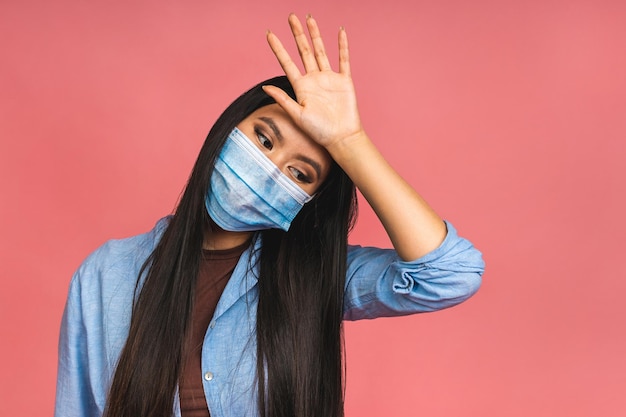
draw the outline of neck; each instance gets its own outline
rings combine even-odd
[[[203,244],[203,249],[208,250],[221,250],[230,249],[242,245],[251,238],[253,232],[233,232],[224,230],[211,221],[209,229],[205,234]]]

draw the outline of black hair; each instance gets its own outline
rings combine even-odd
[[[257,377],[260,417],[343,417],[342,313],[347,251],[347,238],[356,214],[356,198],[354,185],[340,167],[334,164],[327,178],[314,197],[295,218],[288,232],[272,229],[260,232],[261,246],[258,284],[259,294],[256,331],[257,343]],[[104,415],[108,417],[163,417],[171,415],[185,352],[185,344],[193,307],[195,287],[205,234],[210,232],[210,221],[205,206],[205,199],[215,161],[228,135],[238,123],[258,108],[275,103],[260,87],[274,84],[295,99],[295,93],[285,76],[265,80],[240,96],[225,110],[212,127],[203,145],[176,210],[156,247],[144,264],[138,277],[128,339],[122,350],[109,393]]]

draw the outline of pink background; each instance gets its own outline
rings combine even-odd
[[[352,66],[365,126],[387,158],[437,210],[483,251],[487,266],[482,290],[465,304],[436,314],[347,324],[347,416],[626,416],[626,261],[626,180],[626,3],[622,1],[368,1],[362,0],[292,1],[140,1],[17,0],[0,2],[0,252],[1,260],[0,323],[1,347],[0,416],[41,416],[53,413],[58,329],[70,277],[85,256],[109,238],[129,236],[148,230],[158,218],[172,211],[208,129],[224,106],[251,85],[281,72],[264,41],[267,27],[287,41],[286,14],[311,12],[318,19],[332,57],[336,57],[335,34],[340,24],[346,26],[351,42]],[[362,205],[360,221],[350,241],[386,246],[390,243],[368,207]]]

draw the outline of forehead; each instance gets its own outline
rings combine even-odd
[[[269,117],[277,124],[283,134],[297,139],[301,136],[309,141],[314,142],[298,128],[284,110],[277,104],[271,104],[259,108],[242,120],[241,124],[252,123],[264,117]]]

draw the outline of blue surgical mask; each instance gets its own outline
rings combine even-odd
[[[312,197],[280,171],[275,164],[236,127],[228,137],[216,161],[205,203],[209,215],[220,228],[230,231],[252,231],[275,228],[287,231],[296,215]]]

